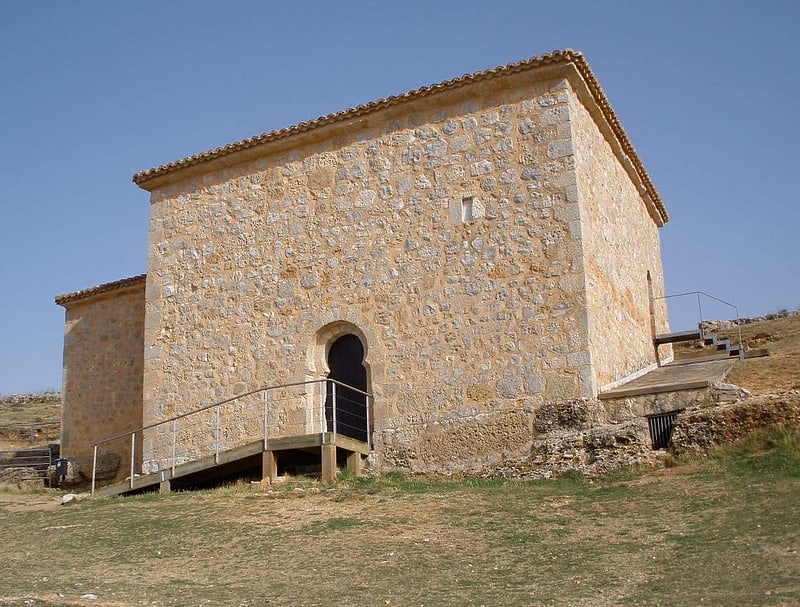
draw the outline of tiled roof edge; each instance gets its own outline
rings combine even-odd
[[[146,281],[146,274],[140,275],[111,282],[102,284],[97,286],[74,292],[57,296],[55,298],[55,303],[63,306],[69,303],[101,294],[118,290],[123,288],[137,285]]]
[[[572,61],[585,81],[589,90],[620,143],[624,152],[630,159],[636,172],[639,176],[645,189],[657,211],[663,224],[669,222],[669,215],[667,210],[648,174],[640,158],[615,112],[611,106],[599,82],[592,71],[586,59],[581,53],[577,53]]]
[[[217,159],[236,152],[310,131],[323,126],[351,119],[416,99],[459,88],[470,84],[517,73],[542,66],[553,64],[573,64],[581,75],[601,111],[619,140],[623,150],[630,158],[662,221],[666,223],[669,217],[664,205],[632,144],[588,63],[581,52],[570,49],[558,50],[525,60],[469,74],[456,78],[337,112],[289,127],[261,134],[150,169],[138,172],[133,177],[133,182],[144,189],[149,181],[176,171]]]

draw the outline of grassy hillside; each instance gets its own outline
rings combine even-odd
[[[749,359],[734,368],[728,378],[730,382],[740,384],[755,393],[761,393],[789,389],[800,389],[800,314],[788,317],[754,323],[743,327],[743,338],[749,348],[767,348],[770,352],[770,357]]]
[[[742,338],[747,350],[767,349],[771,356],[747,359],[737,364],[728,376],[727,381],[744,387],[756,394],[789,389],[800,389],[800,314],[742,325]],[[674,349],[677,360],[715,353],[708,348],[702,348],[698,343],[675,344]],[[721,336],[730,338],[734,343],[738,343],[738,330],[718,331]]]
[[[61,506],[46,494],[0,493],[0,540],[4,545],[4,569],[16,574],[0,576],[0,605],[272,605],[599,606],[800,605],[800,518],[796,509],[800,486],[800,436],[795,432],[777,432],[725,450],[714,456],[643,475],[631,473],[593,482],[575,478],[536,482],[442,481],[407,480],[402,478],[346,479],[330,490],[309,482],[271,489],[260,485],[238,485],[210,491],[80,501]]]
[[[15,404],[0,402],[0,426],[19,424],[27,424],[56,423],[60,422],[61,406],[60,402],[49,401],[45,402],[34,402],[23,404]]]
[[[0,402],[0,451],[46,445],[52,443],[58,443],[60,439],[60,426],[61,404],[56,401],[44,401],[21,404],[14,404],[7,402]]]

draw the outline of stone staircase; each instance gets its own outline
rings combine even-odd
[[[0,452],[0,476],[16,481],[47,480],[49,469],[58,453],[52,447],[42,447]]]
[[[699,329],[695,330],[683,331],[657,335],[653,341],[656,346],[667,344],[691,341],[700,341],[706,346],[712,346],[719,352],[726,356],[733,357],[744,358],[745,354],[744,348],[741,344],[735,345],[727,338],[721,338],[713,333],[707,333]]]

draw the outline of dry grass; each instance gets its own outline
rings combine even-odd
[[[800,388],[800,314],[789,317],[756,323],[743,327],[743,338],[748,348],[767,348],[770,352],[770,357],[748,359],[736,366],[728,376],[728,381],[739,384],[757,394],[782,390]]]
[[[209,491],[81,501],[61,507],[47,494],[0,493],[0,540],[5,546],[4,570],[16,573],[0,577],[0,605],[499,605],[787,605],[800,603],[800,524],[795,509],[800,480],[786,465],[757,473],[740,462],[763,458],[750,448],[723,459],[708,459],[644,476],[629,474],[593,483],[579,479],[535,482],[435,481],[392,479],[346,479],[330,490],[309,482],[272,489],[244,484]],[[797,463],[798,439],[775,457]]]
[[[60,402],[56,401],[49,401],[45,402],[34,402],[21,405],[16,405],[8,403],[0,403],[0,426],[12,424],[25,424],[56,423],[60,422],[61,408]]]
[[[4,451],[46,445],[52,443],[58,443],[60,439],[60,424],[61,406],[60,402],[47,401],[29,403],[22,405],[13,405],[9,403],[0,403],[0,451]]]

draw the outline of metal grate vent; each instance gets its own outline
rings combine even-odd
[[[675,422],[678,415],[683,410],[677,410],[671,412],[647,416],[648,425],[653,449],[658,450],[667,448],[670,442]]]

